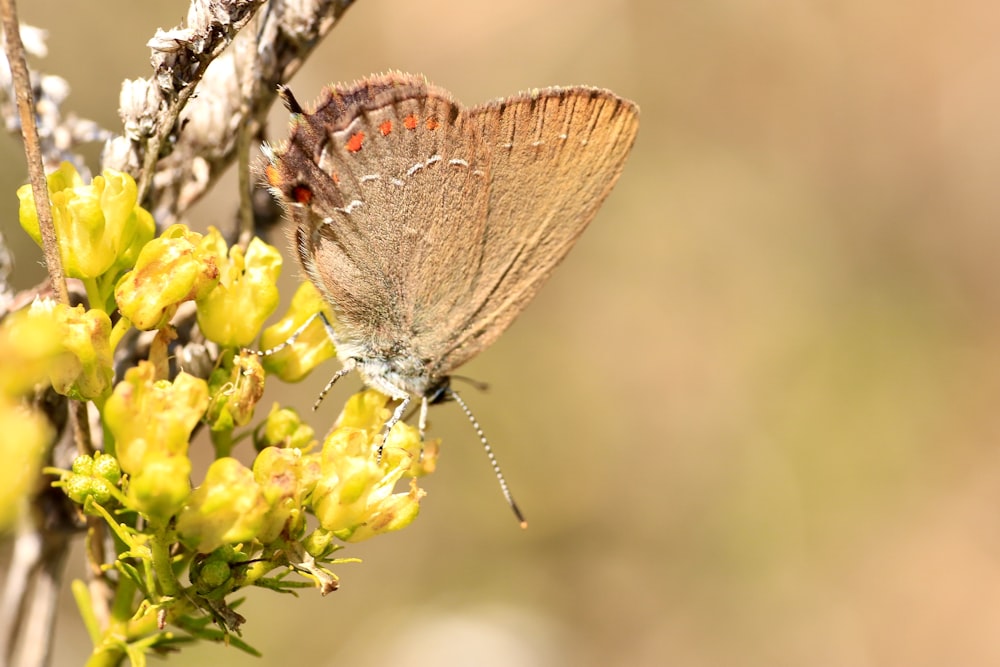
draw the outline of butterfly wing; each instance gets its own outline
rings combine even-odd
[[[335,308],[338,348],[359,346],[369,356],[423,358],[434,345],[429,342],[440,333],[478,267],[467,259],[468,248],[480,247],[488,201],[485,172],[471,166],[483,161],[483,148],[459,121],[462,109],[445,90],[428,85],[422,78],[395,73],[376,77],[346,89],[330,90],[314,111],[296,122],[287,145],[279,149],[271,167],[285,170],[271,181],[283,184],[282,195],[294,221],[293,242],[306,273]],[[419,283],[427,273],[433,277],[429,285]],[[295,182],[307,187],[296,195]]]
[[[527,305],[558,263],[562,260],[593,217],[617,181],[638,130],[638,109],[634,104],[604,90],[580,87],[563,89],[554,88],[492,102],[466,111],[465,123],[489,151],[489,190],[486,223],[477,248],[468,249],[479,268],[467,290],[467,298],[447,329],[453,334],[436,353],[439,373],[447,374],[491,344]]]
[[[384,360],[405,390],[418,394],[493,342],[520,313],[592,218],[620,174],[637,130],[637,108],[609,92],[588,88],[546,89],[464,110],[447,92],[411,75],[390,72],[345,88],[329,89],[313,113],[296,116],[288,143],[274,151],[267,178],[284,202],[294,222],[293,242],[305,271],[335,309],[338,354],[343,358]]]

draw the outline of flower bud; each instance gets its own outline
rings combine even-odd
[[[112,485],[117,485],[121,478],[121,470],[118,461],[114,456],[101,452],[96,452],[92,460],[93,462],[91,474],[96,477],[102,478]]]
[[[113,482],[97,472],[107,467],[107,460],[114,461],[114,457],[98,452],[93,459],[90,455],[80,455],[74,460],[70,473],[64,474],[59,484],[70,499],[83,506],[87,511],[86,500],[91,497],[96,504],[105,505],[112,500],[112,487],[117,484],[117,479]],[[98,514],[94,511],[89,513]]]
[[[206,554],[199,553],[194,556],[189,571],[189,578],[197,593],[203,597],[214,599],[221,599],[239,585],[242,578],[240,575],[248,558],[246,554],[228,545],[224,545]]]
[[[304,449],[310,446],[314,440],[315,432],[308,424],[304,423],[298,413],[290,408],[281,408],[275,402],[262,428],[254,432],[255,446],[259,451],[269,446]]]
[[[233,357],[234,364],[229,368],[221,367],[215,370],[210,377],[209,384],[212,400],[205,418],[214,431],[230,430],[237,426],[245,425],[252,419],[255,406],[264,393],[264,372],[258,355],[247,351],[242,351]]]
[[[121,478],[120,470],[115,457],[98,451],[93,457],[86,455],[77,456],[73,462],[70,473],[64,475],[60,483],[69,498],[75,502],[84,505],[87,498],[91,497],[99,504],[106,505],[112,498],[112,488],[118,484]]]

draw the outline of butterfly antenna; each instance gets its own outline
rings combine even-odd
[[[457,375],[452,374],[449,377],[454,380],[456,379],[467,383],[471,385],[476,389],[480,391],[485,392],[489,390],[490,386],[487,382],[480,381],[467,376]]]
[[[448,393],[459,405],[469,420],[480,439],[487,457],[493,469],[505,499],[518,520],[522,529],[527,527],[527,523],[521,511],[513,498],[495,455],[480,425],[465,402],[456,391],[449,388]]]
[[[298,115],[302,115],[303,111],[301,106],[295,98],[288,86],[280,83],[277,87],[277,92],[283,103],[290,113]]]

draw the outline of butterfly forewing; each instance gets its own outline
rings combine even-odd
[[[637,107],[605,91],[588,88],[552,89],[498,101],[468,111],[467,120],[491,151],[489,201],[485,233],[476,256],[484,259],[470,291],[461,323],[449,329],[454,335],[439,355],[441,372],[448,373],[492,343],[528,303],[557,264],[562,260],[594,215],[620,175],[637,131]]]

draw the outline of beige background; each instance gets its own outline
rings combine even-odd
[[[365,563],[339,567],[343,589],[324,600],[309,590],[296,599],[256,589],[247,596],[245,638],[265,653],[259,661],[218,645],[189,650],[175,664],[288,665],[763,666],[992,665],[1000,663],[1000,323],[997,260],[1000,231],[1000,4],[979,0],[962,3],[847,0],[759,2],[360,0],[292,85],[301,100],[314,98],[323,84],[389,68],[422,72],[469,104],[539,85],[586,83],[610,88],[643,107],[639,139],[623,177],[593,225],[536,301],[497,345],[463,370],[493,386],[486,395],[466,391],[532,524],[522,533],[510,517],[471,429],[453,405],[431,413],[445,449],[420,518],[409,530],[348,549]],[[22,1],[22,18],[52,30],[45,70],[65,75],[74,90],[67,107],[114,128],[120,79],[148,75],[147,38],[183,17],[185,2],[66,2]],[[55,664],[80,665],[89,647],[67,594]],[[3,137],[4,233],[16,237],[14,189],[25,175],[13,141]],[[229,224],[237,194],[230,178],[199,207],[197,224]],[[298,387],[272,386],[270,395],[306,409],[336,363]],[[357,381],[346,381],[311,420],[322,430]],[[17,280],[23,287],[40,275],[31,249],[20,252]],[[278,109],[272,133],[285,132]]]

